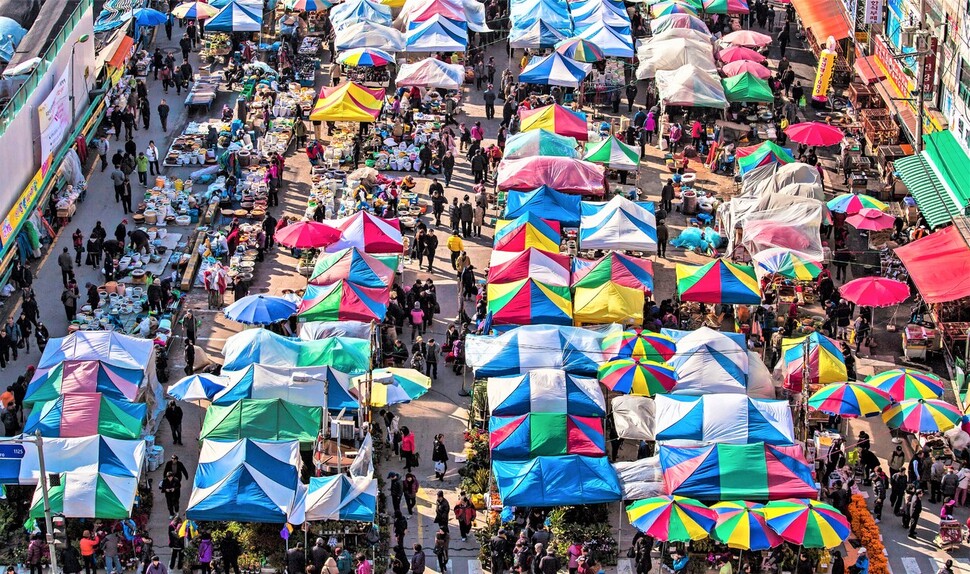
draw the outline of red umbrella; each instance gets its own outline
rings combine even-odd
[[[884,213],[878,209],[868,208],[864,208],[857,213],[846,218],[847,223],[860,230],[879,231],[892,228],[895,222],[895,217]]]
[[[313,221],[301,221],[287,225],[278,231],[275,236],[277,242],[284,246],[297,249],[318,248],[326,247],[340,238],[340,231],[324,224]]]
[[[785,131],[786,135],[793,141],[811,146],[820,146],[824,147],[840,143],[844,137],[844,133],[839,129],[826,123],[816,122],[804,122],[789,126]]]
[[[723,62],[732,62],[740,60],[747,60],[760,63],[766,60],[764,56],[752,49],[741,46],[733,46],[728,48],[723,49],[718,52],[718,58]]]
[[[872,307],[881,307],[895,305],[903,302],[911,295],[907,283],[891,279],[879,277],[867,277],[848,282],[840,288],[840,293],[845,299],[858,305]]]

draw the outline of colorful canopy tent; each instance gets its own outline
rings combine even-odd
[[[499,189],[508,190],[527,191],[545,185],[562,192],[586,196],[604,196],[607,186],[604,167],[572,158],[561,157],[531,157],[520,159],[503,161],[499,164],[496,177]]]
[[[498,336],[469,336],[466,341],[466,364],[474,370],[477,378],[522,374],[538,368],[562,369],[571,374],[583,376],[596,376],[599,363],[606,359],[600,345],[605,333],[580,328],[543,325],[528,325],[513,329]]]
[[[275,241],[286,247],[297,249],[318,249],[331,244],[339,238],[340,234],[339,230],[319,222],[304,220],[290,223],[276,232]]]
[[[578,143],[574,137],[561,136],[551,131],[542,128],[534,130],[516,133],[507,139],[504,156],[505,159],[519,159],[538,155],[580,158],[580,154],[577,148]]]
[[[882,420],[891,428],[897,428],[910,433],[935,433],[944,432],[962,423],[962,413],[959,408],[943,400],[931,399],[907,399],[892,406],[882,413]]]
[[[360,321],[381,321],[386,314],[390,291],[388,287],[372,288],[364,287],[344,279],[328,285],[308,285],[298,311],[299,317],[307,321],[339,321],[343,320]]]
[[[572,287],[577,288],[588,288],[598,286],[610,282],[625,287],[639,290],[645,293],[651,293],[654,287],[652,262],[647,259],[636,258],[619,252],[610,252],[590,266],[573,273]]]
[[[781,500],[769,502],[762,510],[762,514],[766,519],[767,524],[786,541],[807,548],[837,548],[852,534],[847,518],[831,505],[808,498],[801,499]]]
[[[343,26],[361,22],[369,22],[389,26],[392,22],[391,8],[373,0],[349,0],[332,8],[329,15],[331,22],[336,30],[340,30]]]
[[[970,296],[970,282],[965,281],[970,274],[970,248],[956,227],[950,226],[894,250],[905,266],[910,276],[926,303],[940,303],[952,301]]]
[[[758,52],[749,48],[741,46],[731,46],[718,50],[717,57],[720,61],[727,63],[744,60],[760,63],[766,62],[767,58]]]
[[[386,66],[396,61],[394,56],[390,53],[385,51],[373,48],[354,48],[340,53],[336,61],[347,66],[364,66],[379,67]]]
[[[748,444],[762,442],[766,444],[783,446],[792,445],[795,441],[792,415],[787,400],[764,400],[754,399],[742,394],[726,393],[700,396],[670,396],[661,394],[655,397],[655,436],[657,441],[694,441],[708,443]]]
[[[770,528],[767,524],[762,511],[763,504],[741,501],[726,501],[717,503],[711,506],[718,513],[718,522],[711,534],[714,539],[727,545],[731,548],[737,548],[743,550],[766,550],[782,545],[783,539]]]
[[[700,266],[677,264],[676,269],[678,294],[681,300],[708,303],[739,304],[757,304],[761,302],[761,290],[753,267],[734,263],[724,258],[721,258]]]
[[[55,400],[64,393],[74,392],[91,393],[96,392],[115,400],[136,401],[140,383],[144,375],[142,370],[117,367],[95,360],[72,360],[62,362],[51,368],[36,371],[26,390],[22,405],[31,407],[34,403]]]
[[[790,152],[771,141],[767,141],[745,155],[741,155],[745,152],[740,149],[738,151],[738,165],[743,175],[755,168],[763,166],[771,163],[787,164],[795,161]]]
[[[348,82],[335,87],[325,87],[321,89],[320,95],[309,117],[313,121],[338,121],[361,122],[375,122],[380,113],[385,93],[383,89],[370,89],[353,82]]]
[[[862,277],[845,283],[839,288],[839,292],[843,298],[854,304],[869,307],[884,307],[900,304],[910,297],[910,288],[906,282],[884,277]]]
[[[336,221],[338,227],[341,231],[341,238],[327,248],[327,252],[333,253],[339,250],[353,247],[370,254],[398,254],[403,253],[403,238],[400,225],[400,221],[396,218],[392,219],[383,219],[364,211],[360,211],[351,216]]]
[[[572,24],[566,3],[556,0],[515,0],[509,4],[509,12],[511,27],[508,40],[511,48],[541,49],[554,47],[556,43],[572,35]]]
[[[700,395],[715,393],[746,393],[749,364],[744,338],[739,334],[716,331],[705,326],[694,331],[682,331],[665,329],[661,332],[677,341],[676,355],[668,363],[675,368],[679,380],[673,394]]]
[[[567,325],[572,324],[572,299],[569,287],[549,285],[530,278],[508,283],[487,285],[488,309],[492,315],[493,325],[526,325],[530,324]]]
[[[582,217],[579,236],[581,249],[625,250],[647,252],[655,250],[657,244],[656,219],[652,209],[652,203],[631,201],[620,195],[615,195],[609,202],[589,202],[585,201],[581,203]]]
[[[335,48],[339,51],[356,48],[363,48],[367,47],[394,52],[402,52],[405,48],[405,39],[401,32],[389,26],[367,21],[358,21],[358,22],[346,25],[342,28],[336,31],[335,40]]]
[[[655,362],[664,363],[673,358],[676,353],[676,341],[670,337],[641,328],[633,328],[620,331],[613,330],[603,341],[603,348],[610,360],[617,358],[644,359]]]
[[[63,515],[68,518],[125,519],[130,516],[138,489],[139,476],[120,476],[88,471],[72,471],[60,474],[60,484],[50,487],[48,498],[51,512]],[[41,519],[45,516],[45,507],[42,489],[36,488],[29,512],[30,518]]]
[[[623,28],[617,28],[600,23],[589,27],[579,33],[580,37],[589,41],[600,47],[605,55],[609,57],[630,58],[634,57],[634,46],[629,25]]]
[[[492,469],[503,505],[510,506],[548,507],[566,505],[578,505],[615,502],[621,499],[621,492],[615,471],[606,457],[589,457],[574,455],[539,457],[525,461],[510,461],[492,460]]]
[[[559,251],[561,237],[561,229],[558,221],[547,220],[532,212],[528,212],[513,220],[496,220],[493,249],[500,251],[523,251],[530,248],[537,248],[553,254]]]
[[[622,142],[613,135],[606,139],[599,142],[586,144],[586,153],[583,159],[590,162],[604,165],[614,170],[633,171],[639,169],[639,152],[633,147]]]
[[[723,108],[727,106],[727,100],[720,82],[715,74],[690,64],[688,64],[671,71],[658,70],[656,74],[656,81],[660,98],[668,105],[694,107]]]
[[[561,41],[567,39],[568,35],[560,31],[561,29],[554,24],[542,19],[536,19],[530,25],[523,27],[516,27],[512,29],[509,35],[510,47],[514,48],[537,49],[545,49],[552,48]]]
[[[306,341],[312,341],[332,337],[341,337],[361,339],[369,339],[370,335],[370,325],[363,322],[348,321],[344,322],[307,322],[300,325],[299,334],[299,338]]]
[[[100,434],[111,438],[126,439],[139,438],[147,410],[147,404],[112,399],[98,392],[73,392],[63,394],[56,399],[35,405],[25,422],[24,433],[31,434],[39,429],[44,437],[79,437]]]
[[[467,47],[467,31],[464,24],[437,15],[423,22],[415,24],[405,35],[406,52],[464,52]]]
[[[816,331],[804,337],[792,339],[783,339],[781,363],[781,367],[785,382],[785,387],[796,392],[800,392],[803,384],[805,352],[807,343],[809,376],[812,384],[824,384],[848,381],[845,363],[845,359],[838,342],[822,335]]]
[[[92,435],[76,438],[61,438],[45,437],[43,443],[46,473],[59,474],[69,472],[99,473],[108,475],[138,479],[145,461],[146,442],[141,438],[126,440],[97,435]],[[32,442],[24,442],[17,448],[23,448],[23,457],[0,457],[0,484],[10,484],[33,485],[39,483],[40,469],[36,443]]]
[[[176,6],[171,10],[171,14],[176,18],[202,20],[210,18],[218,14],[218,10],[212,6],[200,1],[184,2]]]
[[[456,90],[461,88],[464,78],[464,68],[458,64],[448,64],[436,58],[427,58],[414,63],[407,63],[400,66],[395,82],[396,86],[416,86],[422,88],[439,88],[451,90]]]
[[[65,361],[100,361],[108,365],[121,368],[142,371],[150,378],[154,379],[154,344],[152,340],[133,337],[113,331],[78,331],[65,337],[51,339],[45,349],[37,366],[38,369],[50,369]]]
[[[586,417],[606,417],[606,405],[602,391],[595,379],[576,376],[559,369],[537,369],[524,374],[502,377],[492,377],[488,379],[487,388],[489,410],[492,416],[515,416],[533,413],[562,413]]]
[[[532,413],[518,416],[491,416],[489,424],[489,437],[492,460],[515,460],[532,459],[539,456],[581,455],[586,456],[606,456],[603,417],[584,417],[559,413]]]
[[[416,1],[412,0],[412,2],[407,2],[405,7],[399,16],[399,20],[404,19],[410,25],[428,20],[436,16],[440,16],[456,22],[461,22],[465,20],[465,12],[461,2],[454,2],[451,0],[426,0]]]
[[[568,287],[570,283],[570,262],[568,256],[544,251],[534,248],[519,252],[511,252],[493,251],[491,259],[488,280],[488,284],[498,284],[515,282],[530,278],[547,285],[562,287]]]
[[[310,285],[325,285],[334,283],[341,280],[345,280],[359,286],[370,288],[381,288],[390,286],[394,279],[394,270],[378,259],[353,247],[327,254],[323,253],[319,255],[309,280]]]
[[[280,399],[242,399],[226,406],[212,405],[207,410],[200,434],[200,439],[208,439],[220,441],[233,441],[243,439],[250,439],[268,441],[298,441],[303,445],[309,445],[316,439],[322,425],[322,408],[296,405]]]
[[[711,43],[709,34],[702,33],[690,34],[672,34],[660,39],[655,38],[643,42],[638,50],[639,65],[636,71],[636,79],[650,79],[655,78],[658,72],[672,72],[688,65],[693,66],[709,75],[716,74],[716,68],[713,47]],[[719,82],[709,82],[710,87],[720,88]]]
[[[529,64],[520,74],[519,78],[521,82],[540,85],[550,85],[577,88],[580,84],[591,71],[593,65],[573,60],[555,51],[544,57],[533,57]]]
[[[241,2],[230,1],[221,11],[205,23],[206,30],[225,32],[259,32],[262,25],[262,13]]]
[[[827,414],[850,418],[879,415],[892,404],[893,400],[888,393],[875,387],[859,383],[832,383],[821,388],[812,394],[808,399],[807,404],[810,408]]]
[[[864,382],[888,393],[895,401],[900,402],[904,400],[924,398],[925,399],[942,397],[946,383],[938,376],[930,373],[908,368],[899,368],[868,376]]]
[[[342,474],[332,476],[311,477],[306,497],[305,519],[309,521],[322,520],[339,520],[365,522],[375,521],[378,483],[376,478],[362,477],[352,477]]]
[[[598,378],[601,383],[612,391],[643,396],[652,396],[657,394],[670,392],[677,384],[676,373],[672,367],[665,363],[661,363],[639,358],[614,358],[600,365],[598,372]]]
[[[579,287],[574,289],[573,302],[573,320],[576,325],[587,325],[613,323],[628,324],[641,324],[643,320],[643,311],[645,294],[642,290],[624,286],[612,281],[608,281],[598,286],[592,287]]]
[[[761,251],[752,256],[755,266],[756,273],[760,277],[767,275],[777,275],[785,278],[803,281],[810,281],[818,277],[822,270],[822,264],[808,260],[787,249],[775,247]]]
[[[272,366],[289,367],[330,366],[339,371],[353,375],[365,372],[369,363],[370,347],[369,341],[351,338],[335,337],[317,341],[302,341],[281,336],[264,329],[248,329],[229,337],[223,348],[224,360],[223,371],[242,371],[254,362]]]
[[[805,460],[800,446],[774,446],[761,443],[743,445],[723,444],[689,447],[660,446],[660,458],[666,489],[672,494],[713,501],[730,500],[777,500],[795,497],[813,497],[817,495],[818,487],[812,474],[812,466]]]
[[[680,29],[696,31],[710,37],[710,31],[704,21],[698,17],[686,14],[675,14],[655,18],[650,21],[650,25],[653,36],[659,35],[670,30],[675,30]]]
[[[578,37],[574,37],[558,42],[555,47],[555,51],[578,62],[593,63],[605,59],[605,56],[600,48],[588,40]]]
[[[641,532],[663,542],[688,542],[692,540],[701,540],[708,537],[716,522],[716,513],[697,500],[679,496],[662,495],[638,501],[627,507],[627,515],[631,525]]]
[[[304,508],[299,473],[301,463],[299,444],[295,441],[278,442],[242,439],[230,441],[203,440],[192,492],[186,511],[187,519],[199,521],[237,521],[263,523],[302,523]]]
[[[572,137],[580,141],[588,140],[587,118],[583,112],[574,111],[556,104],[529,110],[520,111],[520,131],[525,132],[538,129],[544,129],[562,136]],[[552,188],[563,191],[560,187],[550,184]]]
[[[369,385],[367,375],[362,375],[354,378],[352,382],[365,403],[372,407],[381,407],[409,402],[418,399],[429,391],[431,386],[431,378],[414,369],[388,367],[373,370]]]
[[[770,103],[774,101],[774,96],[771,89],[766,80],[760,78],[750,72],[746,72],[741,74],[732,76],[721,80],[725,95],[729,102],[758,103]]]
[[[580,196],[562,193],[544,185],[530,191],[512,191],[508,193],[504,216],[507,219],[513,219],[528,213],[534,213],[547,220],[559,221],[564,227],[578,227],[580,223]]]
[[[252,364],[240,371],[222,371],[222,376],[226,378],[227,384],[223,390],[215,394],[212,401],[214,405],[227,406],[241,399],[280,399],[296,405],[326,408],[331,411],[338,412],[342,409],[357,409],[359,405],[349,376],[328,366],[290,367],[281,367],[256,364]]]
[[[168,388],[166,394],[178,400],[189,401],[211,401],[215,395],[224,389],[229,382],[228,378],[220,375],[213,375],[206,373],[199,373],[184,377]]]

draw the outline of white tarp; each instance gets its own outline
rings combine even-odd
[[[663,328],[662,333],[677,340],[676,356],[668,362],[677,372],[678,381],[672,394],[699,395],[717,393],[746,393],[749,359],[743,336],[738,334],[721,332],[705,327],[692,331],[683,331]]]
[[[652,40],[643,43],[638,51],[637,56],[640,63],[636,73],[637,79],[644,80],[654,78],[659,71],[673,71],[689,65],[716,76],[716,69],[713,46],[710,42],[695,39],[675,37],[670,39]],[[719,80],[716,85],[721,86]]]
[[[659,97],[668,105],[695,107],[723,108],[727,106],[727,102],[722,85],[716,73],[706,68],[700,68],[690,63],[674,70],[657,70],[655,79],[657,84]]]
[[[773,400],[753,399],[745,395],[729,393],[725,394],[710,394],[702,396],[678,396],[656,395],[655,400],[655,436],[657,441],[685,441],[705,443],[751,444],[758,442],[781,446],[794,444],[793,420],[790,408],[786,400]]]
[[[777,193],[790,184],[811,184],[818,187],[821,196],[811,195],[810,197],[824,201],[824,194],[821,190],[821,183],[818,171],[815,167],[801,162],[797,162],[783,165],[775,162],[755,168],[745,174],[742,183],[742,194],[753,194],[762,195],[768,193]]]
[[[760,355],[753,351],[748,351],[749,361],[748,360],[749,368],[747,383],[747,395],[752,398],[759,399],[775,399],[777,395],[775,385],[775,381]]]
[[[654,398],[631,395],[622,395],[613,398],[611,402],[613,422],[619,438],[634,440],[654,440],[654,425],[655,407]]]
[[[795,252],[807,261],[822,261],[824,256],[821,244],[820,227],[822,222],[823,204],[815,199],[792,196],[781,196],[777,194],[771,194],[766,198],[781,198],[787,201],[788,205],[765,209],[760,209],[748,215],[743,225],[742,244],[752,256],[767,249],[774,248],[782,248]]]
[[[335,33],[335,48],[340,51],[356,48],[373,48],[393,52],[402,52],[405,48],[405,39],[401,32],[391,27],[371,22],[362,21],[347,26]]]
[[[612,465],[616,472],[622,492],[622,499],[627,500],[633,500],[653,497],[666,494],[663,479],[663,474],[658,455],[634,461],[627,461],[617,462]]]

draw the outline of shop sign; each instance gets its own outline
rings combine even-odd
[[[864,23],[868,25],[875,24],[881,24],[883,20],[883,0],[864,0],[865,8],[865,14]]]
[[[910,81],[908,77],[904,72],[902,64],[894,58],[894,54],[882,36],[877,35],[873,37],[874,54],[881,64],[885,71],[888,78],[893,85],[897,93],[905,97],[910,97]]]
[[[924,94],[932,94],[935,90],[935,81],[938,45],[938,39],[932,36],[929,41],[929,51],[924,57],[921,73],[922,85],[922,90]]]
[[[28,215],[28,210],[38,195],[42,186],[44,179],[44,173],[39,169],[35,175],[20,195],[17,202],[11,210],[0,226],[0,245],[6,245],[20,223]]]

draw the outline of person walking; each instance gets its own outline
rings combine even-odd
[[[477,515],[477,511],[474,506],[470,501],[467,495],[462,495],[459,503],[454,506],[453,511],[459,526],[460,539],[465,542],[474,524]]]
[[[85,574],[97,574],[97,568],[96,553],[98,546],[101,541],[99,536],[93,536],[90,530],[84,530],[79,543],[82,562],[84,566]]]
[[[65,314],[68,322],[73,321],[77,314],[77,300],[79,297],[78,289],[75,285],[72,289],[70,286],[66,286],[61,295],[61,300],[65,310]]]
[[[181,483],[179,479],[175,477],[173,473],[168,472],[158,485],[160,490],[165,496],[168,510],[171,520],[178,513],[180,500]]]
[[[122,202],[123,213],[127,214],[132,211],[131,203],[132,199],[132,193],[131,189],[130,180],[126,177],[125,177],[122,189],[121,204]],[[139,176],[141,178],[141,172]]]
[[[437,370],[439,357],[441,353],[440,345],[436,342],[434,338],[430,338],[427,345],[427,352],[425,356],[426,365],[425,370],[425,375],[429,377],[433,380],[437,380]]]
[[[185,540],[179,533],[179,528],[181,524],[177,514],[170,522],[168,526],[168,531],[169,547],[172,552],[168,567],[172,569],[182,570],[184,558]]]
[[[144,152],[138,152],[138,155],[136,159],[136,166],[137,176],[140,184],[147,187],[147,179],[149,167],[149,160]],[[126,208],[130,210],[130,207]]]
[[[182,445],[182,430],[181,428],[183,416],[182,410],[173,399],[169,404],[165,411],[164,416],[170,427],[173,439],[173,444],[178,445]]]
[[[434,509],[435,513],[434,519],[434,523],[446,532],[449,532],[450,505],[444,495],[443,491],[439,490],[436,497]]]
[[[42,560],[48,552],[43,536],[39,533],[32,535],[27,549],[26,560],[30,574],[43,574],[43,569]],[[110,568],[107,572],[110,574]],[[117,548],[114,550],[117,552]]]
[[[656,223],[657,242],[658,250],[658,255],[663,258],[666,258],[666,250],[669,237],[669,232],[664,219],[660,219]]]
[[[200,532],[200,540],[198,546],[198,552],[197,557],[201,570],[202,574],[211,574],[211,562],[213,558],[214,550],[210,532],[205,531]]]
[[[485,115],[488,120],[494,119],[495,115],[495,108],[496,94],[491,83],[489,83],[484,91],[483,96],[485,107]]]
[[[64,247],[61,254],[58,257],[57,261],[61,271],[62,282],[65,288],[68,284],[68,279],[72,277],[74,272],[74,262],[67,247]]]
[[[908,516],[908,532],[907,536],[910,538],[917,538],[916,531],[922,510],[922,500],[923,490],[917,489],[911,496],[908,505],[906,516]],[[904,525],[907,521],[904,516]]]
[[[155,144],[156,143],[152,140],[145,151],[145,155],[149,162],[150,175],[154,176],[156,175],[160,175],[159,158],[159,151]]]
[[[124,540],[118,532],[110,532],[104,539],[102,545],[105,564],[106,574],[120,574],[123,570],[121,562],[119,559],[119,545]]]
[[[416,505],[416,499],[420,486],[415,474],[409,472],[405,476],[401,486],[409,517],[412,516]]]
[[[394,511],[393,528],[397,547],[398,546],[403,546],[408,527],[408,522],[406,517],[399,511]]]
[[[474,212],[473,206],[470,202],[470,197],[466,194],[463,198],[463,202],[460,206],[460,218],[462,229],[462,235],[465,239],[471,237],[472,229],[472,224]],[[482,156],[483,160],[484,162],[484,156]]]
[[[170,473],[180,480],[189,480],[189,476],[186,468],[177,455],[173,455],[164,467],[163,472],[166,475]]]
[[[449,549],[450,537],[448,533],[442,529],[439,529],[435,536],[435,540],[433,552],[437,559],[439,571],[443,574],[447,572],[447,567],[449,559],[448,551]]]
[[[401,503],[404,493],[404,486],[398,473],[394,472],[390,472],[387,477],[390,481],[390,492],[393,510],[395,514],[399,514],[401,511]]]
[[[101,166],[100,172],[104,172],[108,165],[108,159],[107,155],[109,151],[110,147],[109,141],[106,135],[101,135],[92,142],[100,160]]]
[[[167,122],[170,111],[170,108],[165,99],[161,99],[159,104],[156,108],[159,116],[159,120],[163,131],[167,133]]]
[[[435,476],[440,482],[444,480],[444,477],[447,471],[448,454],[445,446],[443,442],[443,434],[438,433],[434,438],[432,452],[432,460],[434,464],[434,468]]]
[[[426,557],[421,544],[414,544],[413,547],[414,552],[413,553],[410,562],[410,566],[412,574],[424,574],[426,566]]]
[[[401,427],[402,438],[400,446],[401,453],[405,460],[404,463],[406,471],[411,472],[412,468],[418,465],[418,454],[415,448],[415,438],[406,425]]]
[[[72,241],[75,251],[75,257],[74,261],[75,265],[80,266],[82,258],[81,256],[84,250],[84,236],[78,227],[72,235]]]

